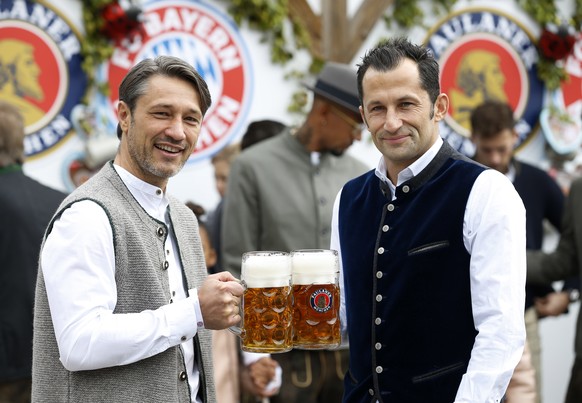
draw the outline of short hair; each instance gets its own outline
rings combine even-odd
[[[25,130],[24,119],[19,109],[13,105],[5,101],[0,101],[0,167],[4,167],[15,164],[22,165],[25,159],[24,146]]]
[[[191,65],[179,58],[171,56],[159,56],[154,59],[145,59],[136,64],[127,74],[123,79],[119,87],[119,101],[125,102],[128,106],[129,110],[133,113],[138,99],[146,93],[149,79],[153,76],[159,75],[169,77],[178,78],[190,83],[199,95],[201,104],[201,110],[203,117],[211,105],[211,96],[207,84],[201,76]],[[121,129],[119,124],[116,131],[119,138],[121,137]]]
[[[265,119],[267,120],[252,121],[247,127],[247,129],[242,138],[240,146],[241,151],[261,141],[281,133],[286,126],[281,122]]]
[[[363,93],[362,82],[365,74],[369,68],[384,72],[395,69],[405,59],[409,59],[415,62],[418,68],[421,88],[428,93],[430,101],[434,104],[440,94],[439,73],[439,66],[432,53],[428,48],[411,43],[406,37],[395,37],[382,42],[367,52],[358,66],[357,75],[358,91],[361,104],[363,104]]]
[[[510,105],[504,102],[493,100],[487,100],[473,109],[470,116],[471,130],[472,135],[476,135],[485,138],[490,138],[494,137],[505,129],[513,130],[515,124],[514,113]]]
[[[211,158],[211,163],[214,164],[220,161],[225,161],[230,164],[240,152],[240,143],[236,142],[238,143],[233,143],[228,145],[224,147],[217,153]]]

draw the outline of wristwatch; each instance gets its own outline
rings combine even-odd
[[[568,289],[570,290],[565,290],[568,292],[569,300],[570,303],[574,302],[579,301],[580,297],[580,293],[578,289]]]

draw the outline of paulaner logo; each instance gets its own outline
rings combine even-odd
[[[208,157],[230,142],[245,122],[247,112],[251,102],[251,65],[246,49],[235,25],[223,15],[202,2],[180,1],[152,1],[144,5],[143,34],[137,34],[131,41],[125,41],[115,51],[107,67],[107,79],[110,84],[110,95],[108,101],[111,121],[116,121],[115,112],[118,101],[118,85],[131,67],[145,58],[154,58],[159,55],[171,55],[179,57],[194,66],[208,84],[213,103],[211,108],[207,111],[197,145],[190,162]]]
[[[329,311],[332,307],[333,297],[330,291],[322,288],[315,291],[311,294],[310,299],[310,304],[312,308],[317,312],[322,313]]]
[[[495,100],[506,102],[512,106],[517,122],[516,129],[520,137],[518,145],[522,144],[537,125],[543,102],[544,86],[537,76],[536,65],[538,54],[531,34],[510,17],[490,9],[470,9],[449,16],[429,32],[425,43],[433,52],[441,67],[441,91],[449,94],[450,104],[449,112],[441,126],[441,135],[456,149],[466,154],[472,154],[472,145],[469,140],[471,111],[484,100]]]
[[[70,119],[71,109],[80,102],[86,90],[86,77],[81,68],[80,46],[79,37],[73,30],[71,24],[54,10],[40,2],[18,0],[14,1],[2,1],[0,3],[0,98],[18,107],[23,115],[25,122],[25,152],[28,157],[35,156],[59,144],[73,128]]]

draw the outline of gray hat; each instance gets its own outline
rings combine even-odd
[[[359,115],[359,108],[360,104],[357,87],[357,79],[356,72],[348,65],[335,62],[327,62],[318,76],[314,86],[306,85],[312,91],[322,97],[330,101],[347,108],[355,113]]]

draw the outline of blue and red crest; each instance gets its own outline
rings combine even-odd
[[[251,103],[251,61],[243,41],[235,24],[225,15],[203,2],[169,0],[165,1],[150,1],[143,5],[143,26],[139,33],[117,46],[111,59],[101,72],[101,80],[110,82],[110,94],[105,102],[111,131],[117,123],[116,113],[119,84],[129,69],[144,58],[153,58],[160,55],[171,55],[179,57],[194,66],[207,83],[212,97],[212,106],[206,113],[198,142],[190,161],[196,161],[211,156],[232,140],[246,124],[247,111]]]
[[[55,10],[41,2],[20,0],[1,0],[0,5],[0,99],[8,102],[19,108],[25,120],[25,152],[28,157],[36,156],[58,145],[72,130],[71,113],[74,106],[80,103],[86,91],[87,79],[81,68],[81,61],[79,36],[68,21]]]
[[[439,62],[441,71],[441,91],[447,94],[450,100],[449,111],[441,127],[441,135],[456,149],[468,155],[472,154],[472,145],[470,141],[470,113],[478,105],[486,100],[496,100],[508,103],[514,110],[519,138],[518,146],[522,144],[535,129],[543,106],[544,92],[543,82],[537,76],[536,65],[538,58],[538,52],[531,34],[512,18],[497,11],[488,9],[468,9],[448,16],[429,32],[425,42]]]

